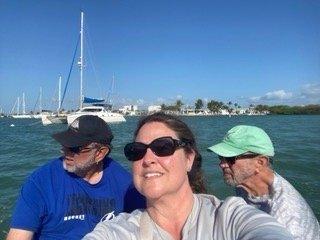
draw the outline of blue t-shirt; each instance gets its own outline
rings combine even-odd
[[[107,157],[104,160],[104,167],[102,179],[96,184],[91,184],[72,173],[67,172],[63,167],[62,158],[55,159],[35,171],[25,182],[21,190],[12,219],[11,228],[27,230],[35,232],[34,239],[79,239],[92,230],[99,221],[103,218],[109,218],[122,212],[130,212],[135,209],[145,207],[145,202],[143,197],[137,192],[132,183],[132,176],[121,165]]]

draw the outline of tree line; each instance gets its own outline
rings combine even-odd
[[[267,111],[271,114],[288,115],[302,115],[306,114],[313,115],[320,114],[320,105],[318,104],[309,104],[311,105],[302,106],[298,106],[278,105],[271,106],[265,105],[259,105],[255,106],[255,110],[259,112]]]
[[[213,113],[220,113],[223,108],[229,112],[237,111],[242,107],[237,103],[233,103],[230,101],[226,104],[220,101],[211,100],[207,102],[207,103],[206,107],[202,99],[197,99],[194,105],[195,112],[200,112],[204,107]],[[161,109],[164,111],[174,111],[179,112],[182,110],[182,106],[185,105],[181,100],[178,100],[172,105],[161,104]]]
[[[262,113],[276,114],[283,115],[316,114],[320,114],[320,104],[312,104],[304,106],[299,106],[277,105],[270,106],[268,105],[260,105],[262,104],[256,105],[250,104],[249,109],[253,111],[253,112]],[[208,101],[205,107],[203,99],[197,99],[194,104],[194,108],[195,112],[199,112],[205,108],[211,112],[215,114],[219,114],[223,109],[231,113],[238,113],[241,107],[238,103],[232,103],[230,100],[227,104],[220,101],[212,100]],[[162,104],[160,108],[164,111],[181,112],[183,104],[185,105],[181,100],[177,100],[174,104],[170,105]]]

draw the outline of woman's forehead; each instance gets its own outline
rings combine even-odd
[[[149,122],[151,123],[147,123],[141,127],[137,135],[136,140],[152,140],[160,137],[167,136],[171,136],[175,138],[177,138],[177,134],[165,124],[160,122]]]

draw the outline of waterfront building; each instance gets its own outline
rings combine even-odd
[[[119,112],[123,114],[123,115],[127,115],[134,116],[138,114],[138,106],[136,105],[127,105],[123,106],[123,107],[119,109]]]
[[[161,111],[161,106],[159,105],[150,105],[152,106],[148,106],[148,114],[151,114],[152,113]]]

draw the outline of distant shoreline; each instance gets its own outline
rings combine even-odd
[[[275,106],[264,105],[260,105],[254,106],[252,105],[248,108],[242,108],[238,106],[232,107],[224,105],[220,102],[214,102],[218,105],[212,105],[207,108],[183,108],[177,104],[175,105],[151,106],[153,110],[138,110],[138,106],[124,106],[129,108],[127,110],[126,108],[115,110],[112,112],[118,112],[125,116],[141,116],[150,114],[158,111],[162,111],[168,114],[183,116],[249,116],[253,116],[276,115],[320,115],[320,105],[317,104],[302,106],[274,105]],[[11,115],[7,115],[3,113],[0,113],[0,118],[9,117],[15,116]],[[25,116],[27,117],[19,117],[22,118],[31,118],[30,116],[35,114],[31,112]],[[67,110],[66,114],[72,113],[74,111],[68,112]]]

